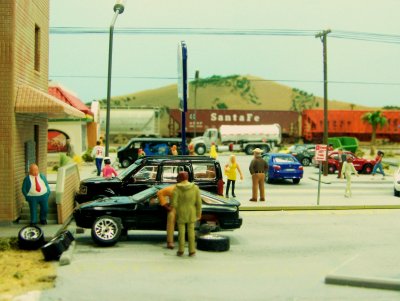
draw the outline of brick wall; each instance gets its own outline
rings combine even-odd
[[[0,221],[13,221],[19,216],[23,198],[21,192],[22,179],[25,175],[25,168],[24,143],[30,140],[34,140],[34,126],[37,125],[39,129],[38,138],[39,143],[38,150],[39,165],[41,172],[45,173],[47,164],[47,116],[15,114],[15,102],[17,87],[21,84],[27,84],[46,93],[48,82],[48,48],[49,0],[0,0],[0,125],[2,129],[0,133],[0,185],[2,189],[2,196],[0,200]],[[35,71],[35,25],[40,28],[40,42],[39,46],[40,58],[40,71]]]

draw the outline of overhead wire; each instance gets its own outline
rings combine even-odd
[[[153,28],[120,28],[114,29],[114,34],[135,35],[203,35],[226,36],[271,36],[294,37],[314,37],[320,31],[316,30],[279,29],[245,29],[223,28],[164,28],[157,27]],[[375,42],[381,43],[400,44],[400,35],[362,32],[333,30],[329,35],[329,38]],[[109,28],[87,27],[49,27],[49,33],[55,35],[102,35],[109,34]],[[145,76],[113,76],[114,78],[127,79],[134,79],[175,80],[175,77]],[[400,85],[400,83],[368,82],[355,82],[333,81],[331,79],[330,84],[346,84],[369,85]],[[106,78],[105,76],[85,75],[51,75],[51,77],[58,78],[66,77],[77,78]],[[251,81],[270,81],[287,82],[320,83],[323,81],[300,80],[263,79]]]

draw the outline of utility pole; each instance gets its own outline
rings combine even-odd
[[[194,130],[194,137],[196,137],[197,119],[197,88],[199,76],[199,70],[196,70],[195,75],[195,79],[194,96]]]
[[[328,143],[328,94],[327,65],[327,35],[332,31],[329,29],[316,34],[315,37],[320,39],[322,41],[323,45],[323,66],[324,88],[324,125],[323,140],[323,144],[327,145]],[[324,176],[327,176],[328,172],[328,163],[327,159],[324,163],[323,168],[324,172]],[[328,157],[328,147],[327,149],[326,158]]]

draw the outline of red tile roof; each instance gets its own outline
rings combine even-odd
[[[50,84],[48,88],[48,93],[53,96],[72,106],[77,109],[86,114],[89,115],[93,116],[94,115],[92,111],[77,97],[70,92],[69,92],[64,88],[61,86],[57,84]]]

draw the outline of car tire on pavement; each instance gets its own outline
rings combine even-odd
[[[293,183],[295,184],[299,184],[300,180],[301,179],[293,179]]]
[[[45,242],[44,238],[44,234],[41,228],[37,226],[33,225],[29,225],[20,229],[19,233],[18,234],[18,244],[20,249],[27,250],[36,250],[43,246],[44,242]]]
[[[121,164],[123,168],[126,168],[130,166],[130,161],[126,159],[124,160],[123,160]]]
[[[211,234],[205,234],[207,235],[202,235],[197,238],[197,248],[198,250],[219,252],[228,251],[230,247],[230,242],[229,237],[219,235]]]
[[[120,219],[110,216],[104,215],[106,216],[101,216],[97,218],[93,224],[92,228],[91,233],[92,238],[95,243],[101,246],[111,246],[115,245],[118,241],[121,235],[122,229],[122,225]]]
[[[334,174],[336,170],[336,167],[333,165],[329,165],[328,168],[328,173],[330,174]]]
[[[303,166],[309,166],[311,162],[310,158],[304,157],[306,158],[303,158],[301,162]]]
[[[372,165],[368,164],[367,164],[363,167],[362,172],[365,174],[371,174],[373,169]]]

